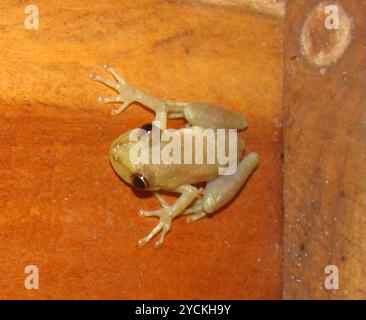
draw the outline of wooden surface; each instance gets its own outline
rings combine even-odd
[[[279,298],[281,294],[281,187],[282,51],[282,21],[244,8],[227,8],[173,1],[69,1],[40,1],[36,2],[40,11],[40,30],[26,30],[23,24],[25,3],[21,1],[2,1],[0,5],[1,54],[0,63],[0,298],[103,298],[179,298],[203,299],[208,298]],[[150,121],[153,115],[134,104],[124,114],[114,118],[109,115],[111,106],[100,106],[96,100],[99,95],[109,95],[112,91],[88,80],[89,71],[102,72],[102,63],[110,63],[133,84],[162,99],[212,102],[244,114],[249,121],[249,129],[243,134],[249,150],[258,152],[261,157],[260,166],[233,204],[212,218],[188,226],[183,219],[175,222],[163,248],[157,250],[151,244],[142,249],[137,248],[137,240],[147,234],[158,221],[138,217],[137,210],[158,208],[159,204],[152,198],[138,196],[115,175],[108,162],[108,150],[111,142],[122,132]],[[40,273],[40,290],[26,290],[23,284],[25,267],[31,264],[37,265]],[[354,115],[361,109],[354,109]]]
[[[263,14],[271,15],[280,18],[284,18],[286,5],[286,0],[197,0],[199,1],[210,5],[214,5],[239,8],[240,7],[245,7],[246,9],[251,8]],[[191,0],[194,1],[198,2],[196,0]]]
[[[289,2],[285,26],[285,67],[284,90],[285,113],[284,148],[285,157],[284,168],[284,265],[283,271],[284,291],[284,299],[314,299],[351,298],[364,299],[366,295],[366,201],[366,152],[366,105],[365,98],[366,64],[365,45],[366,23],[366,2],[356,0],[338,1],[352,23],[351,43],[337,62],[325,69],[314,67],[301,53],[299,37],[304,23],[307,17],[320,1],[306,1],[294,0]],[[312,37],[315,51],[325,49],[328,53],[334,43],[334,31],[325,30],[323,21],[313,24]],[[326,275],[324,271],[327,265],[334,265],[338,267],[339,275],[339,290],[325,290],[324,283]]]

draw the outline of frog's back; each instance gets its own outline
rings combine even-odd
[[[150,169],[154,182],[154,187],[165,190],[172,190],[182,185],[191,184],[196,184],[213,180],[219,175],[219,168],[227,165],[220,163],[217,150],[221,152],[225,152],[225,156],[229,154],[229,131],[225,129],[225,137],[224,144],[218,146],[219,141],[217,137],[217,131],[213,129],[206,129],[199,127],[193,127],[191,128],[185,128],[175,131],[175,135],[186,137],[188,141],[192,141],[192,147],[188,144],[184,143],[184,138],[181,138],[181,142],[180,162],[167,164],[162,155],[160,164],[150,165]],[[236,136],[236,160],[239,161],[244,148],[244,142],[240,137]],[[161,151],[169,143],[161,141]],[[202,147],[201,149],[200,138],[196,138],[198,134],[202,134]],[[209,150],[214,151],[212,158],[208,157]],[[185,152],[191,156],[184,158]],[[196,148],[198,144],[198,151],[196,154]],[[225,150],[220,150],[221,146]]]

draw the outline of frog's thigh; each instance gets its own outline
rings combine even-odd
[[[240,129],[244,129],[248,126],[245,118],[239,114],[237,114],[227,109],[205,103],[195,103],[173,102],[168,101],[166,104],[167,109],[169,118],[178,118],[182,117],[192,126],[198,126],[206,128],[221,128]]]
[[[206,186],[203,199],[203,211],[208,214],[212,213],[222,207],[234,198],[246,181],[257,165],[259,158],[256,153],[251,153],[241,161],[238,165],[236,173],[233,175],[222,176],[208,183]]]

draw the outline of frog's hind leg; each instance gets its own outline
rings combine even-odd
[[[238,165],[235,174],[231,175],[223,175],[216,179],[208,183],[206,187],[205,192],[203,199],[203,209],[206,213],[210,214],[219,209],[231,201],[240,190],[256,167],[258,163],[259,159],[258,155],[256,153],[252,152],[243,159],[241,161]]]
[[[211,128],[215,129],[218,128],[241,129],[245,129],[247,125],[246,119],[241,115],[233,112],[227,109],[205,103],[193,103],[177,102],[167,101],[165,103],[167,110],[169,119],[184,118],[190,126],[199,126],[205,128]]]
[[[240,162],[234,175],[224,175],[208,183],[207,184],[205,189],[203,198],[187,210],[186,210],[184,214],[191,214],[187,219],[188,224],[203,218],[207,215],[216,211],[232,200],[247,180],[250,175],[254,170],[258,163],[258,155],[255,153],[251,153]]]

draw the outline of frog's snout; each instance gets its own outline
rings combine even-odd
[[[111,158],[115,161],[119,161],[120,160],[121,144],[119,143],[117,143],[111,146],[110,154]]]
[[[125,133],[116,139],[112,144],[110,148],[109,154],[110,162],[115,172],[126,182],[131,183],[130,173],[129,166],[129,162],[128,155],[129,157],[128,146],[128,134]]]
[[[129,141],[129,132],[131,131],[128,131],[120,136],[114,141],[113,142],[110,148],[109,154],[110,156],[111,161],[119,161],[119,162],[123,161],[123,153],[126,152],[124,146],[127,146]]]

